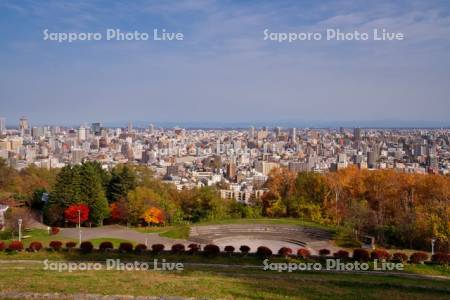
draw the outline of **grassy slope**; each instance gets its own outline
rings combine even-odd
[[[387,299],[448,299],[449,293],[441,290],[448,288],[448,282],[434,280],[414,279],[384,276],[341,274],[303,273],[276,273],[258,270],[229,269],[219,269],[203,267],[188,267],[181,272],[138,271],[78,271],[71,273],[61,273],[53,271],[44,271],[42,264],[30,263],[25,274],[18,266],[1,263],[0,268],[0,291],[22,291],[45,292],[78,293],[123,294],[144,295],[234,299]]]

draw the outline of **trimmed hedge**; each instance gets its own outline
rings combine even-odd
[[[137,246],[136,244],[134,251],[137,253],[142,253],[146,251],[147,250],[147,246],[144,244],[138,244]]]
[[[241,245],[239,249],[241,253],[246,254],[248,254],[250,251],[251,250],[249,246],[245,245]]]
[[[163,244],[155,244],[151,246],[153,252],[155,253],[159,253],[163,251],[164,251],[165,247]]]
[[[80,251],[83,253],[88,254],[86,253],[90,253],[92,252],[94,247],[92,243],[89,241],[85,241],[80,244]]]
[[[361,249],[354,249],[353,252],[353,259],[357,261],[360,261],[365,262],[369,261],[370,256],[368,251],[360,248]]]
[[[1,241],[0,242],[0,251],[2,251],[6,249],[6,245],[5,242]]]
[[[331,251],[328,249],[320,249],[318,253],[319,253],[320,256],[326,256],[330,255]]]
[[[339,250],[333,254],[334,257],[340,259],[348,259],[349,257],[349,252],[344,250]]]
[[[42,243],[37,241],[33,241],[35,242],[31,242],[28,248],[29,251],[35,252],[39,252],[43,247]]]
[[[193,243],[188,245],[188,253],[192,253],[191,254],[199,252],[201,249],[200,245],[198,244]]]
[[[234,252],[235,251],[235,247],[231,246],[225,246],[224,249],[224,251],[230,254]]]
[[[215,256],[219,254],[220,254],[220,249],[217,245],[211,244],[209,244],[204,247],[203,252],[206,255],[211,256]]]
[[[371,252],[371,259],[373,260],[377,259],[378,260],[389,260],[391,258],[391,254],[387,251],[383,249],[376,249]]]
[[[272,252],[270,248],[263,246],[259,246],[257,249],[256,254],[259,256],[264,258],[272,256]]]
[[[426,253],[422,252],[416,252],[412,254],[411,253],[410,260],[411,262],[417,264],[422,263],[428,259],[428,255]]]
[[[405,253],[399,252],[397,252],[393,254],[392,259],[392,260],[401,262],[405,262],[408,261],[408,257]]]
[[[13,251],[22,251],[24,248],[23,243],[20,241],[13,241],[9,244],[8,249],[8,250]]]
[[[66,248],[70,250],[76,247],[77,243],[72,241],[68,241],[70,242],[66,242],[65,247],[66,245]]]
[[[62,242],[60,241],[52,241],[49,243],[49,247],[55,251],[59,251],[62,247]]]
[[[431,262],[438,263],[444,265],[448,263],[450,260],[449,258],[450,256],[449,254],[441,252],[438,252],[433,255],[432,256],[431,260],[433,261]]]
[[[181,253],[185,252],[185,245],[183,244],[175,244],[173,245],[172,245],[171,249],[172,253],[178,254]]]
[[[292,255],[293,252],[291,248],[285,247],[283,247],[278,250],[278,254],[281,256],[286,257],[290,255]]]
[[[120,242],[119,248],[118,248],[120,252],[125,253],[131,253],[133,250],[133,245],[131,243],[127,242],[122,242],[121,244]]]
[[[311,255],[310,251],[307,249],[303,248],[299,248],[297,251],[297,255],[298,257],[302,257],[304,259],[309,258]]]
[[[109,251],[113,249],[114,249],[114,247],[112,243],[113,242],[107,241],[102,242],[99,246],[99,250],[104,251]]]

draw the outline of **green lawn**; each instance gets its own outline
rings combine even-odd
[[[23,237],[22,241],[25,247],[28,247],[29,244],[34,241],[38,241],[42,243],[45,247],[52,241],[60,241],[64,243],[73,239],[68,238],[64,237],[59,234],[55,235],[49,235],[48,231],[43,229],[31,229],[29,230],[24,230],[22,235]],[[17,235],[12,236],[10,232],[5,231],[0,234],[0,240],[1,240],[8,244],[12,240],[19,240]]]
[[[185,270],[180,272],[144,271],[120,271],[112,270],[61,272],[43,270],[43,264],[34,262],[18,264],[0,263],[0,290],[5,292],[10,291],[53,292],[73,294],[77,293],[116,294],[193,297],[213,299],[365,299],[448,299],[450,295],[449,281],[407,278],[358,274],[296,273],[279,273],[259,270],[230,268],[218,268],[203,266],[185,266]]]

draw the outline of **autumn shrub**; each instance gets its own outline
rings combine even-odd
[[[391,258],[391,254],[387,251],[383,249],[375,249],[377,250],[373,250],[370,255],[372,260],[388,260]]]
[[[411,262],[417,264],[422,263],[428,259],[428,255],[426,253],[422,252],[416,252],[412,254],[411,253],[410,260]]]
[[[86,253],[90,253],[92,252],[94,247],[93,248],[93,244],[89,241],[85,241],[80,244],[80,251],[83,253],[88,254]]]
[[[54,235],[58,234],[60,231],[61,230],[57,227],[51,227],[51,234]]]
[[[369,261],[370,255],[368,251],[364,249],[358,248],[360,249],[354,249],[353,252],[353,260],[365,262]]]
[[[408,256],[404,253],[400,252],[397,252],[393,254],[392,260],[400,262],[406,262],[408,260]]]
[[[297,251],[297,256],[302,258],[305,259],[311,256],[311,254],[309,250],[304,248],[299,248]]]
[[[162,244],[153,244],[151,247],[153,252],[157,254],[162,252],[163,250],[164,252],[165,246]]]
[[[32,252],[39,252],[43,247],[42,243],[37,241],[34,241],[29,244],[28,250]]]
[[[291,248],[285,247],[283,247],[279,249],[278,252],[279,255],[284,257],[288,257],[288,256],[292,255],[293,252]]]
[[[200,245],[198,244],[193,243],[188,245],[188,250],[189,248],[188,253],[192,254],[195,253],[196,253],[200,251]]]
[[[431,258],[432,262],[444,265],[448,263],[449,261],[449,256],[447,253],[439,252],[438,252],[431,256]]]
[[[122,242],[121,244],[120,242],[119,249],[118,247],[119,251],[119,252],[124,253],[129,253],[133,251],[133,245],[131,243],[127,242]]]
[[[185,245],[183,244],[176,244],[172,245],[171,249],[172,253],[179,254],[185,252]]]
[[[8,249],[8,250],[13,251],[22,251],[24,248],[23,243],[20,241],[13,241],[9,244]]]
[[[261,257],[264,258],[266,258],[272,256],[272,252],[271,249],[265,246],[259,246],[257,249],[256,254]]]
[[[239,249],[241,253],[246,254],[248,254],[250,251],[251,250],[249,246],[245,245],[241,245]]]
[[[230,245],[224,247],[224,251],[230,254],[234,252],[235,251],[235,247],[234,247]]]
[[[327,256],[331,253],[329,249],[320,249],[319,251],[319,255],[322,256]]]
[[[135,246],[134,251],[137,253],[142,253],[146,251],[147,250],[147,246],[144,244],[139,244]]]
[[[220,252],[220,248],[216,245],[212,244],[207,244],[203,249],[203,253],[208,256],[217,256]]]
[[[49,246],[52,250],[57,251],[59,251],[62,247],[62,242],[60,241],[51,241],[49,244]]]
[[[334,257],[340,259],[348,259],[349,257],[349,252],[344,250],[339,250],[333,254]]]
[[[69,241],[68,243],[67,241],[65,245],[66,247],[69,251],[76,247],[77,243],[72,241]]]
[[[107,241],[102,242],[99,246],[99,250],[104,251],[104,252],[112,250],[114,247],[112,243],[113,242]]]
[[[0,251],[2,251],[6,249],[6,245],[5,242],[1,241],[0,242]]]

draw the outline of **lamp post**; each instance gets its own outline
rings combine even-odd
[[[19,241],[21,241],[22,235],[21,231],[22,223],[22,219],[18,219],[19,236]]]
[[[81,234],[81,212],[82,211],[78,210],[78,219],[79,235],[79,245],[81,245],[81,239],[82,241]]]
[[[436,240],[437,239],[433,238],[431,240],[431,254],[434,255],[434,247]]]

